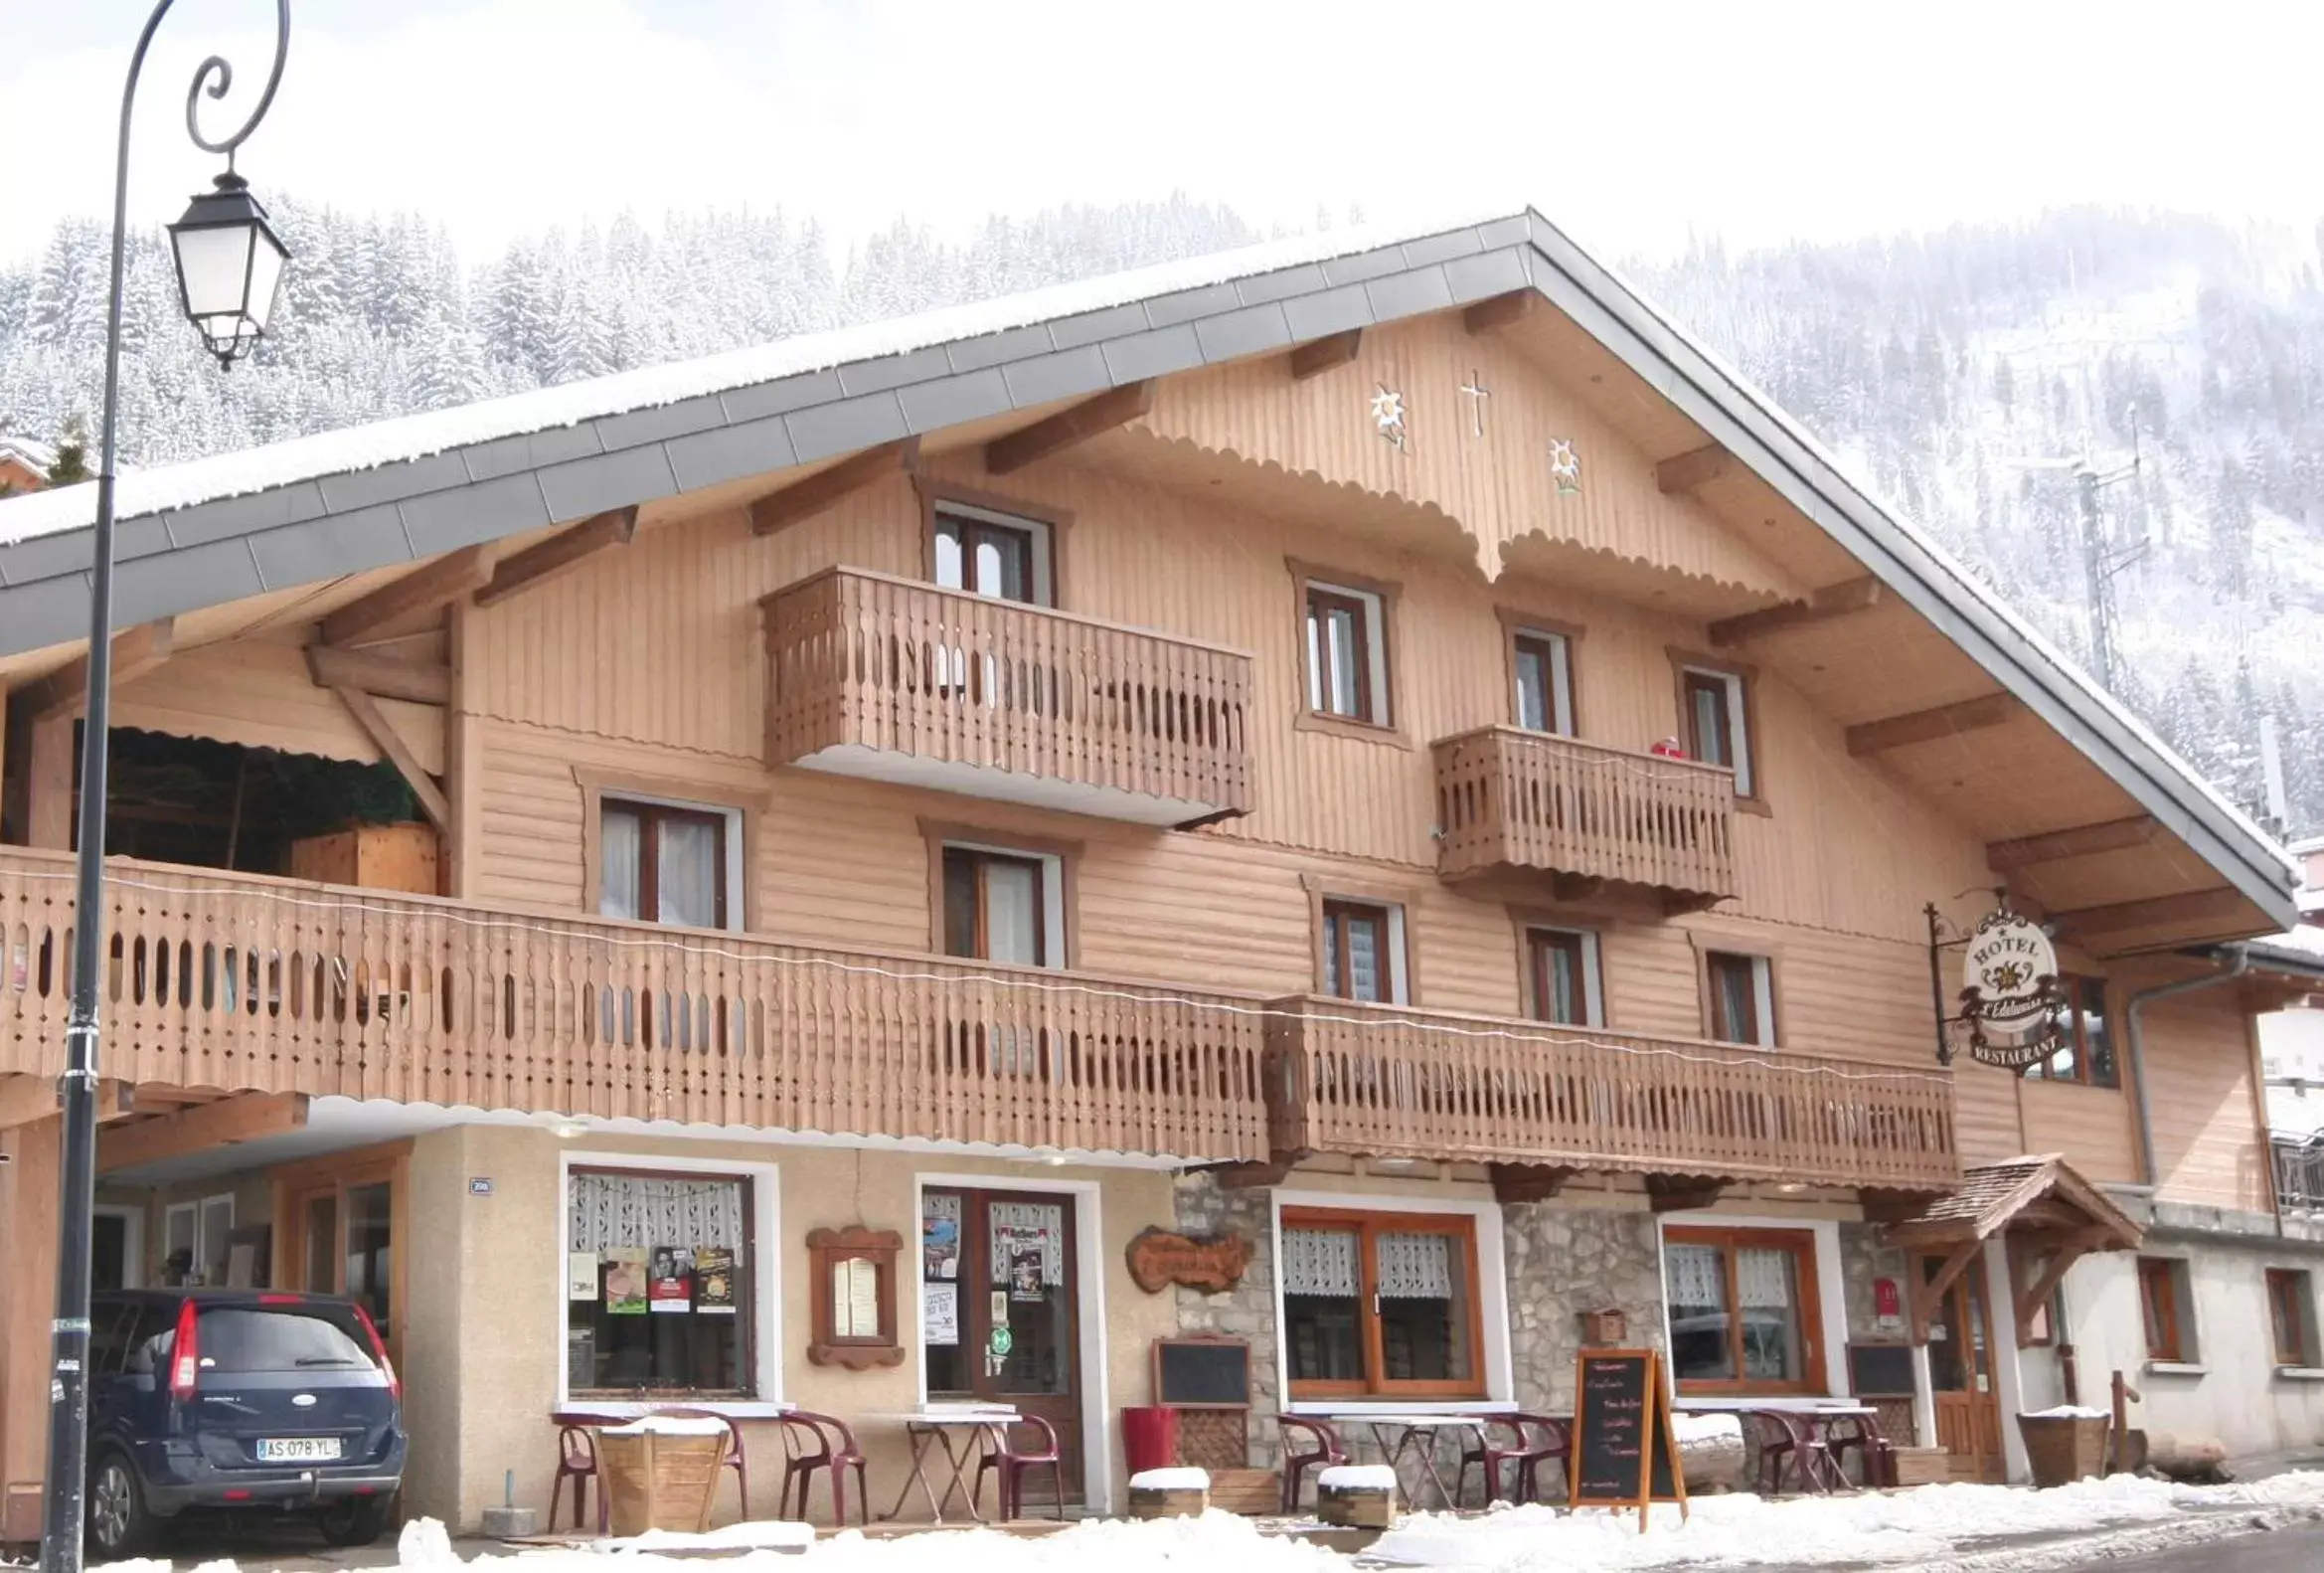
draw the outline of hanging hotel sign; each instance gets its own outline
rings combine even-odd
[[[2039,923],[2007,906],[2006,892],[1996,892],[1997,904],[1967,934],[1948,939],[1941,936],[1942,919],[1932,904],[1929,908],[1931,976],[1941,980],[1943,951],[1957,947],[1961,952],[1957,1015],[1939,1016],[1939,1060],[1950,1061],[1952,1028],[1964,1028],[1970,1054],[1984,1063],[2019,1071],[2045,1059],[2065,1043],[2059,966],[2053,942]]]

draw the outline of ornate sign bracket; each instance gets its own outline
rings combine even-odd
[[[2041,925],[2009,908],[2007,887],[1996,887],[1994,908],[1964,933],[1948,921],[1933,902],[1925,905],[1932,997],[1936,1016],[1936,1058],[1948,1066],[1954,1058],[1956,1040],[1965,1041],[1973,1059],[2020,1073],[2067,1045],[2068,999],[2050,937]],[[1948,1001],[1944,975],[1946,952],[1960,951],[1960,986]]]

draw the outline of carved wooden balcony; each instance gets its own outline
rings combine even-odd
[[[1248,723],[1251,681],[1248,655],[1160,633],[853,569],[827,570],[776,592],[763,602],[770,666],[768,761],[1152,824],[1183,825],[1248,812],[1251,786]]]
[[[1666,912],[1697,911],[1736,893],[1732,842],[1735,796],[1733,772],[1724,767],[1634,753],[1550,734],[1496,726],[1438,740],[1433,747],[1437,790],[1440,876],[1450,883],[1498,887],[1505,894],[1522,895],[1532,890],[1564,901],[1589,895],[1609,884],[1656,892]]]

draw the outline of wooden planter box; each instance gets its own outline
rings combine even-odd
[[[1317,1517],[1328,1525],[1386,1530],[1392,1526],[1397,1513],[1397,1496],[1394,1487],[1319,1486],[1317,1491]]]
[[[606,1492],[610,1532],[617,1537],[634,1536],[650,1528],[698,1533],[708,1529],[730,1441],[723,1428],[717,1435],[683,1435],[653,1431],[600,1430],[595,1439],[602,1489]]]
[[[1132,1486],[1129,1491],[1129,1506],[1132,1517],[1147,1519],[1177,1516],[1198,1516],[1209,1508],[1209,1493],[1207,1488],[1149,1488]]]
[[[1950,1456],[1946,1449],[1897,1447],[1895,1451],[1896,1486],[1903,1487],[1948,1483],[1951,1479]]]

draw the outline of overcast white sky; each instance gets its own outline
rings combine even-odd
[[[817,214],[841,241],[903,214],[954,231],[990,211],[1181,191],[1230,203],[1256,225],[1310,226],[1318,205],[1387,220],[1460,206],[1533,204],[1612,253],[1673,247],[1693,228],[1744,244],[1939,226],[2090,200],[2310,223],[2324,207],[2324,1],[1826,0],[295,0],[291,59],[275,110],[242,157],[253,186],[358,211],[415,209],[442,223],[472,260],[552,223],[744,203]],[[148,0],[0,0],[0,259],[37,250],[60,215],[105,210],[119,83]],[[204,53],[225,52],[256,87],[270,45],[271,0],[181,0],[158,36],[138,114],[132,220],[165,222],[215,167],[182,132],[185,87]]]

